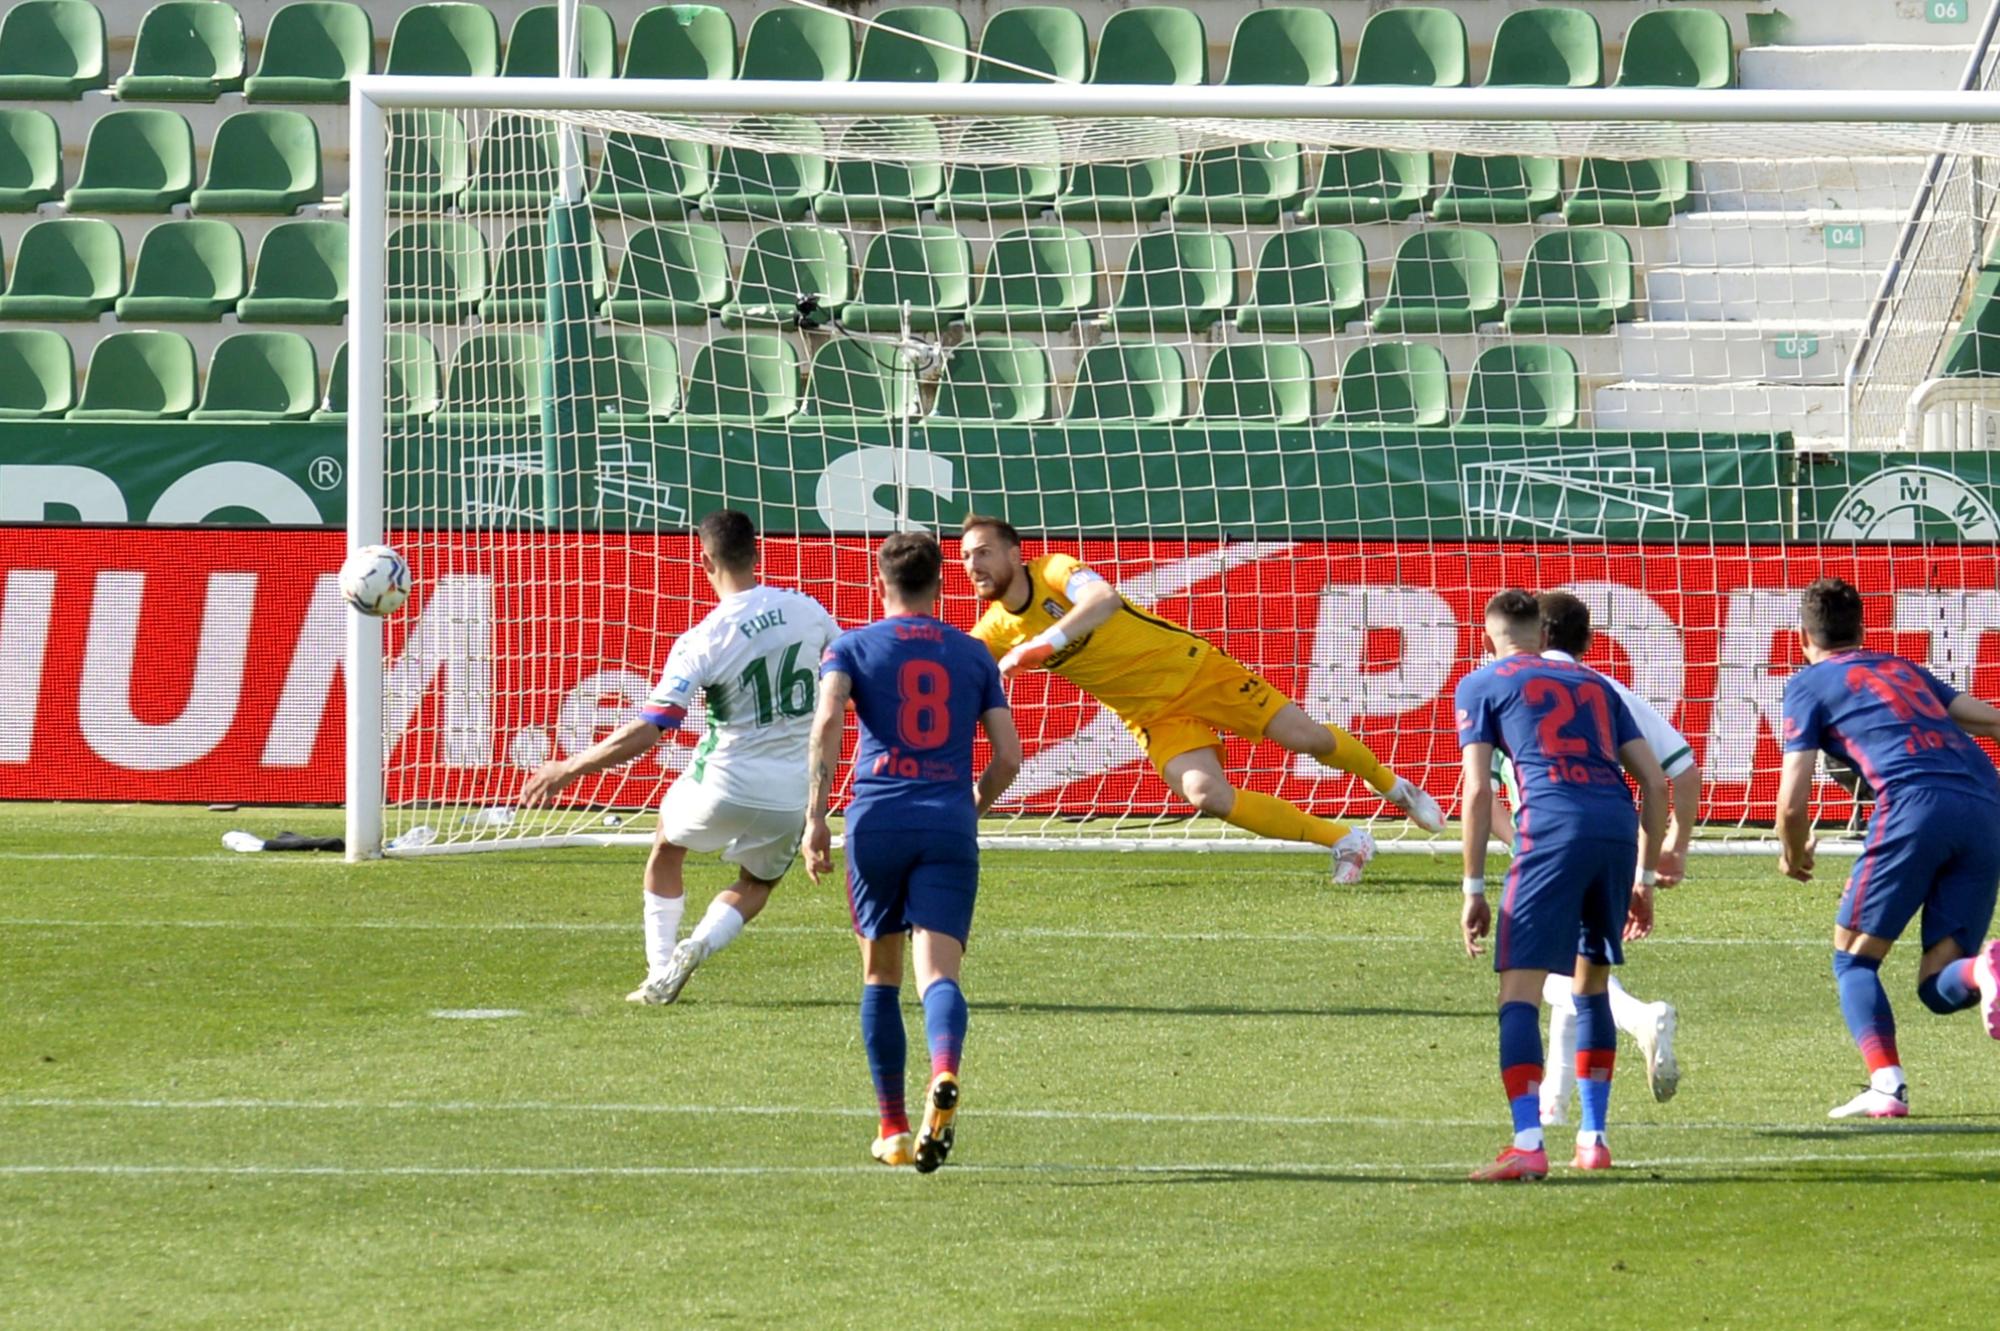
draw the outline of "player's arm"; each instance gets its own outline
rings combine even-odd
[[[976,782],[976,803],[978,813],[983,817],[1006,791],[1020,772],[1023,760],[1022,744],[1010,710],[1003,706],[990,708],[981,715],[980,723],[991,745],[991,758]]]
[[[1973,736],[2000,740],[2000,710],[1970,694],[1960,693],[1951,699],[1948,708],[1948,715],[1962,730]]]
[[[1668,782],[1651,744],[1642,737],[1629,740],[1620,747],[1618,756],[1622,765],[1639,789],[1641,833],[1640,856],[1641,879],[1634,884],[1625,933],[1626,938],[1642,938],[1651,932],[1653,919],[1652,906],[1658,867],[1664,845],[1668,816]]]
[[[829,670],[821,676],[817,708],[809,738],[806,828],[802,847],[809,876],[815,884],[831,867],[830,845],[831,837],[827,816],[844,729],[846,711],[852,692],[852,679],[843,671]]]
[[[1660,887],[1671,887],[1684,880],[1686,872],[1686,858],[1698,812],[1701,789],[1700,768],[1691,764],[1669,778],[1670,813],[1667,838],[1658,863],[1658,882]]]
[[[1020,670],[1039,667],[1072,642],[1080,640],[1108,622],[1124,605],[1123,597],[1107,580],[1079,564],[1068,573],[1063,590],[1072,607],[1054,625],[1008,652],[999,662],[1002,676],[1010,678]]]
[[[648,712],[626,723],[583,752],[564,759],[553,759],[543,764],[526,782],[519,797],[519,804],[530,805],[552,798],[577,778],[617,767],[651,750],[668,730],[677,729],[685,713],[676,711]]]
[[[1462,938],[1468,956],[1478,957],[1483,950],[1480,942],[1491,929],[1491,914],[1484,893],[1485,870],[1497,791],[1492,774],[1494,745],[1482,742],[1469,744],[1463,749],[1464,787],[1462,837],[1464,900],[1461,921]]]
[[[1811,881],[1815,861],[1816,841],[1812,838],[1809,802],[1817,764],[1817,751],[1786,751],[1783,758],[1777,802],[1776,823],[1781,846],[1779,866],[1782,873],[1801,882]]]

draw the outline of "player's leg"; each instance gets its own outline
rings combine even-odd
[[[1858,857],[1844,892],[1836,920],[1832,965],[1842,1014],[1867,1069],[1868,1089],[1829,1112],[1829,1118],[1900,1118],[1908,1115],[1907,1083],[1898,1052],[1894,1012],[1879,976],[1881,964],[1927,897],[1939,866],[1939,857],[1923,844],[1923,819],[1903,816],[1904,800],[1889,812],[1877,808],[1863,853]]]
[[[974,838],[926,834],[909,878],[908,917],[913,927],[913,963],[922,1003],[931,1065],[922,1124],[916,1138],[914,1163],[919,1172],[930,1173],[945,1163],[955,1142],[955,1120],[961,1097],[960,1064],[970,1013],[959,981],[965,947],[970,931],[978,884],[978,849]]]
[[[675,1001],[693,971],[735,940],[748,922],[763,910],[777,884],[795,860],[803,831],[802,813],[733,807],[721,811],[716,824],[732,835],[722,854],[724,861],[739,866],[737,883],[717,894],[689,936],[674,947],[667,971],[649,984],[659,993],[654,1001],[668,1003]]]
[[[2000,883],[2000,847],[1992,837],[1993,815],[1983,802],[1967,802],[1953,822],[1961,830],[1955,852],[1943,867],[1922,912],[1923,953],[1918,968],[1918,996],[1931,1011],[1945,1015],[1977,1006],[1983,1028],[1993,1039],[2000,1039],[2000,939],[1987,938],[1995,909],[1996,883]]]
[[[1570,977],[1551,972],[1545,980],[1542,998],[1550,1010],[1545,1077],[1541,1086],[1541,1120],[1545,1127],[1562,1123],[1566,1117],[1569,1100],[1575,1088],[1574,1064],[1577,1045],[1577,1013]]]
[[[1611,1162],[1606,1136],[1617,1036],[1609,994],[1613,966],[1622,963],[1622,932],[1628,912],[1638,850],[1634,842],[1588,841],[1570,848],[1568,867],[1582,882],[1571,994],[1577,1010],[1577,1042],[1573,1065],[1578,1087],[1579,1120],[1573,1166],[1588,1170],[1609,1169]]]
[[[1168,719],[1153,722],[1144,732],[1150,753],[1174,751],[1156,763],[1167,786],[1201,812],[1257,835],[1277,840],[1300,841],[1327,847],[1334,856],[1333,881],[1337,884],[1356,883],[1375,852],[1374,838],[1366,827],[1353,827],[1318,817],[1279,797],[1233,787],[1225,775],[1213,734],[1196,722]],[[1198,737],[1202,746],[1191,746]]]
[[[862,1041],[878,1104],[879,1129],[870,1154],[884,1165],[903,1166],[914,1161],[914,1140],[910,1131],[905,1098],[907,1039],[900,1007],[900,986],[908,922],[905,915],[908,856],[900,838],[892,835],[849,833],[845,850],[850,913],[861,946],[862,990],[859,1014]]]
[[[1537,968],[1512,968],[1499,971],[1498,1040],[1500,1072],[1513,1130],[1512,1142],[1494,1161],[1472,1172],[1473,1181],[1524,1181],[1546,1177],[1548,1166],[1540,1118],[1540,1086],[1545,1068],[1539,1021],[1540,1001],[1548,970]]]
[[[1317,721],[1294,702],[1286,702],[1266,723],[1264,737],[1293,752],[1310,755],[1328,767],[1356,775],[1387,800],[1401,809],[1425,831],[1441,832],[1445,824],[1439,802],[1413,783],[1395,775],[1364,743],[1338,726]]]
[[[1677,1030],[1677,1009],[1665,1001],[1645,1002],[1631,995],[1615,974],[1610,977],[1608,991],[1612,1017],[1617,1029],[1631,1036],[1644,1056],[1648,1086],[1657,1101],[1664,1102],[1672,1099],[1677,1090],[1680,1074],[1675,1046]]]
[[[651,996],[648,990],[670,970],[684,910],[684,861],[688,851],[656,834],[645,869],[642,914],[648,974],[639,987],[627,995],[627,1002],[654,1003],[662,1001]]]

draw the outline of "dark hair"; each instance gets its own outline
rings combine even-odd
[[[1860,645],[1864,635],[1863,605],[1860,593],[1853,585],[1840,578],[1823,577],[1810,584],[1803,593],[1801,604],[1801,621],[1805,634],[1816,647],[1831,649]]]
[[[1539,593],[1537,600],[1546,643],[1549,648],[1580,656],[1588,650],[1592,636],[1589,608],[1581,599],[1565,590]]]
[[[732,509],[720,509],[705,515],[697,525],[697,532],[704,549],[716,563],[733,572],[744,572],[754,568],[757,558],[757,533],[748,514]]]
[[[1021,543],[1021,538],[1017,529],[1010,523],[1000,517],[973,513],[965,516],[961,525],[961,533],[965,534],[977,529],[987,529],[992,531],[1009,544],[1018,547]]]
[[[877,555],[878,569],[888,586],[902,596],[918,599],[935,594],[941,585],[943,556],[938,540],[927,532],[902,532],[890,536],[882,542]]]
[[[1487,602],[1484,613],[1487,618],[1497,617],[1506,621],[1512,629],[1539,631],[1541,610],[1534,596],[1522,589],[1512,588],[1497,593]]]

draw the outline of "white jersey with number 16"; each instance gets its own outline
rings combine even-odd
[[[693,780],[727,802],[749,808],[788,810],[803,808],[806,797],[806,757],[821,655],[841,628],[815,599],[792,590],[759,585],[727,597],[674,643],[661,679],[647,700],[647,710],[689,709],[697,691],[705,696],[708,729],[680,780]]]

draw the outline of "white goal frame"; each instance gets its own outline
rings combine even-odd
[[[426,109],[826,116],[1008,116],[1246,120],[1534,121],[1611,126],[1667,123],[1938,126],[2000,123],[2000,99],[1983,92],[1751,90],[1327,87],[840,83],[524,78],[432,78],[368,75],[350,82],[350,281],[347,535],[350,548],[384,538],[384,263],[386,244],[387,113]],[[350,861],[384,854],[382,621],[348,614],[344,668],[346,844]],[[1222,851],[1311,850],[1318,848],[1249,840],[1081,838],[1071,841],[1001,836],[981,840],[994,847]],[[589,833],[428,847],[427,852],[644,842],[650,837],[631,833]],[[1765,853],[1774,841],[1706,842],[1695,845],[1710,853]],[[1386,841],[1382,848],[1445,854],[1457,848],[1455,840]]]

